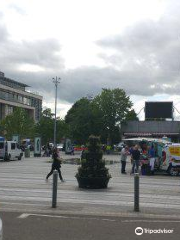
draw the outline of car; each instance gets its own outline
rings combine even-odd
[[[116,145],[116,149],[119,151],[121,151],[124,146],[125,146],[124,142],[120,142],[120,143]]]
[[[60,152],[61,150],[62,152],[64,145],[60,143],[56,145],[58,146],[56,146]]]

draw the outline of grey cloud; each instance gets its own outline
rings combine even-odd
[[[3,23],[3,16],[0,12],[0,41],[0,67],[1,71],[14,72],[19,70],[23,66],[21,65],[27,64],[35,66],[40,67],[45,70],[49,70],[60,69],[64,68],[64,61],[60,54],[61,54],[61,47],[58,40],[53,38],[47,39],[38,40],[30,41],[14,41],[11,39],[6,27]]]
[[[38,66],[44,68],[48,69],[57,68],[62,68],[64,64],[63,59],[59,56],[60,46],[57,40],[55,39],[47,39],[43,40],[31,41],[14,42],[10,40],[8,40],[2,46],[0,43],[0,49],[2,54],[0,56],[0,61],[2,61],[11,68],[14,66],[14,68],[18,68],[19,67],[23,64],[29,64]]]
[[[6,28],[1,22],[0,24],[0,45],[5,43],[5,42],[8,38],[8,33]],[[3,15],[2,15],[0,11],[0,22],[1,20]]]
[[[58,87],[58,96],[59,100],[63,100],[72,103],[80,98],[88,95],[92,95],[94,96],[100,92],[102,88],[114,88],[118,87],[124,89],[128,95],[137,95],[150,96],[157,92],[171,94],[179,94],[179,90],[180,84],[177,78],[171,86],[167,79],[166,80],[169,84],[163,84],[155,82],[152,83],[152,77],[148,76],[144,73],[140,72],[135,73],[115,70],[111,67],[107,68],[87,67],[80,68],[68,71],[57,71],[56,73],[58,77],[61,77],[61,82]],[[32,88],[39,92],[43,95],[45,99],[49,99],[54,97],[54,86],[52,82],[52,77],[55,77],[54,73],[49,71],[44,73],[22,73],[18,75],[16,79],[18,79],[29,84],[31,84]]]
[[[120,76],[123,76],[129,87],[131,94],[143,95],[147,95],[159,93],[175,93],[179,94],[176,87],[179,86],[180,64],[180,22],[179,18],[180,10],[180,3],[177,1],[172,1],[171,8],[168,8],[164,15],[157,21],[148,20],[136,24],[128,28],[121,34],[117,36],[108,37],[97,42],[97,43],[102,49],[102,53],[98,56],[105,60],[107,65],[120,71]],[[112,49],[117,52],[110,55],[106,54],[106,49]],[[133,87],[129,85],[131,80],[136,85]],[[166,87],[162,85],[170,84],[172,87]],[[152,88],[153,84],[157,87]]]
[[[180,76],[180,63],[179,59],[180,51],[180,23],[179,16],[180,10],[178,1],[172,1],[172,5],[162,17],[157,21],[146,20],[129,27],[121,34],[117,36],[108,37],[97,42],[101,49],[99,56],[106,62],[107,67],[99,68],[95,66],[83,67],[67,71],[64,67],[64,62],[61,56],[61,49],[59,43],[54,39],[49,39],[33,42],[12,42],[4,32],[5,40],[3,44],[0,41],[0,63],[4,63],[0,67],[0,71],[5,71],[7,77],[23,82],[31,86],[34,90],[39,92],[48,101],[53,100],[54,96],[54,86],[51,78],[57,76],[63,78],[58,88],[58,99],[72,103],[82,97],[89,95],[95,95],[99,93],[102,88],[122,88],[126,91],[128,95],[132,95],[151,96],[158,93],[175,94],[179,95],[180,83],[179,74]],[[25,72],[17,70],[17,67],[24,63],[36,65],[45,69],[44,71],[36,72]],[[109,52],[105,52],[111,48],[114,53],[109,56]]]

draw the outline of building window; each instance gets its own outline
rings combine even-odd
[[[5,108],[5,116],[11,115],[13,112],[13,107],[8,105],[6,105]]]

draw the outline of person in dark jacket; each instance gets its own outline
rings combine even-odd
[[[61,164],[59,158],[58,149],[56,148],[54,148],[52,155],[53,161],[52,165],[51,170],[46,177],[46,181],[48,180],[49,176],[50,176],[52,175],[54,170],[57,170],[59,174],[59,179],[60,177],[61,182],[65,182],[64,181],[61,174],[60,167],[61,169]]]
[[[139,146],[137,145],[136,144],[131,154],[133,162],[132,171],[131,173],[134,174],[134,172],[138,172],[139,168],[140,160],[140,155]]]

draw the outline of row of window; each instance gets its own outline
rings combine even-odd
[[[4,91],[0,91],[0,98],[5,100],[7,101],[11,101],[25,104],[31,106],[31,99],[15,93],[6,92]]]
[[[22,86],[15,82],[8,81],[8,79],[7,78],[3,79],[5,78],[0,78],[0,84],[13,88],[18,89],[20,89],[24,91],[25,89],[26,88]]]

